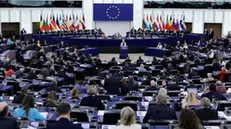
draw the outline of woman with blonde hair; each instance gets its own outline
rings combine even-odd
[[[117,129],[141,129],[141,125],[136,124],[135,115],[135,113],[132,108],[128,107],[124,107],[121,111],[120,116],[120,125],[114,128]]]
[[[182,103],[182,107],[183,109],[187,109],[189,107],[187,106],[194,105],[199,105],[200,103],[198,99],[197,99],[195,94],[194,93],[190,93],[183,99]]]

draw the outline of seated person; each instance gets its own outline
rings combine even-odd
[[[209,82],[214,80],[214,78],[213,78],[211,73],[207,73],[207,78],[203,80],[205,81],[203,82]]]
[[[49,93],[47,98],[45,102],[44,101],[44,106],[47,107],[56,107],[57,105],[57,96],[56,92],[53,91]]]
[[[195,112],[200,120],[202,121],[205,120],[218,120],[218,113],[217,111],[212,109],[211,107],[211,103],[209,99],[205,97],[203,97],[200,102],[201,109],[195,110]]]
[[[34,98],[31,96],[25,96],[23,101],[22,103],[22,107],[16,108],[14,111],[14,115],[12,115],[16,118],[20,117],[24,117],[31,121],[42,121],[46,120],[34,106]]]
[[[142,63],[138,69],[139,72],[147,72],[147,70],[145,69],[143,64]]]
[[[3,102],[0,102],[0,128],[3,129],[19,129],[19,125],[16,119],[15,118],[7,117],[8,115],[8,108],[9,110],[7,103]]]
[[[167,88],[167,82],[164,80],[163,79],[161,87],[166,88]]]
[[[156,82],[153,80],[150,81],[150,86],[145,89],[145,91],[154,91],[158,90],[157,85],[156,87]]]
[[[157,48],[162,49],[163,47],[160,41],[157,46]]]
[[[52,81],[48,87],[47,88],[48,93],[49,92],[53,91],[57,92],[61,92],[61,89],[57,87],[57,81],[56,80],[52,80]]]
[[[30,72],[28,72],[27,77],[27,79],[33,79],[37,78],[35,71],[36,70],[32,68]]]
[[[70,98],[73,99],[79,99],[79,91],[75,88],[74,87],[71,91],[71,95]]]
[[[141,57],[140,55],[139,57],[136,63],[137,63],[138,67],[139,66],[144,63],[144,61]]]
[[[225,67],[222,67],[221,71],[218,73],[219,78],[222,83],[224,80],[225,74],[226,76],[227,71]]]
[[[8,66],[6,69],[5,74],[5,78],[9,77],[13,75],[14,75],[14,71],[13,71],[11,66]]]
[[[202,97],[206,97],[210,99],[212,102],[213,99],[220,100],[227,100],[224,96],[216,91],[216,85],[212,84],[207,88],[206,88],[203,95],[202,96]]]
[[[24,68],[20,68],[19,70],[15,71],[15,73],[14,73],[17,79],[20,78],[24,75],[23,70],[24,72]]]
[[[146,81],[145,79],[142,83],[142,85],[150,85],[150,81],[152,80],[152,76],[150,75],[148,75],[146,79]]]
[[[87,91],[88,95],[88,96],[83,98],[81,101],[80,106],[88,106],[97,108],[97,110],[104,110],[105,108],[104,104],[102,102],[99,98],[95,96],[97,93],[97,88],[94,86],[89,86]]]
[[[150,120],[176,120],[177,118],[176,114],[174,109],[170,108],[167,104],[167,96],[165,95],[159,94],[161,95],[158,95],[156,99],[157,99],[157,105],[149,107],[147,112],[143,120],[143,123],[147,123],[149,119]]]
[[[121,111],[120,116],[120,125],[114,128],[117,129],[141,129],[141,125],[136,124],[135,113],[132,108],[128,107],[124,107]]]
[[[50,129],[82,129],[82,127],[78,124],[74,124],[74,123],[70,121],[71,107],[68,103],[62,103],[60,104],[59,104],[57,108],[57,112],[59,116],[59,118],[58,122],[54,123]]]
[[[195,94],[193,93],[189,93],[182,101],[182,107],[183,109],[187,109],[189,107],[187,106],[194,105],[199,105],[199,100],[197,99]]]
[[[116,66],[117,64],[117,62],[114,56],[109,63],[111,66]]]
[[[28,93],[28,89],[27,88],[23,88],[22,87],[21,92],[20,94],[15,96],[12,102],[13,103],[21,104],[24,98],[27,94]]]
[[[181,111],[179,120],[178,125],[179,126],[173,129],[203,129],[205,128],[201,125],[200,121],[193,110],[189,109],[185,109]]]
[[[130,64],[132,60],[131,60],[129,56],[128,56],[126,60],[125,59],[124,63],[129,63]]]
[[[226,90],[227,91],[225,87],[223,87],[223,85],[221,81],[217,81],[215,85],[216,85],[216,91],[221,94],[226,94]]]
[[[125,78],[122,78],[121,83],[121,95],[127,95],[129,92],[129,90],[127,82]]]

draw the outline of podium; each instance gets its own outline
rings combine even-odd
[[[128,47],[120,47],[120,59],[127,59],[128,57]]]

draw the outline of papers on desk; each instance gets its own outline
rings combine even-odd
[[[231,88],[229,88],[228,87],[227,94],[231,93]]]
[[[144,117],[145,116],[147,111],[137,111],[136,114],[137,112],[137,116],[142,117]]]
[[[218,126],[203,126],[207,129],[220,129],[220,127]]]
[[[104,110],[99,110],[97,115],[99,116],[103,116],[105,112]]]
[[[229,121],[231,121],[231,116],[227,116],[223,111],[218,111],[218,115],[220,118],[224,118]]]
[[[102,129],[114,129],[116,126],[117,125],[102,125]]]
[[[10,98],[9,96],[9,100],[11,100],[11,101],[15,98],[11,96]]]
[[[151,101],[153,100],[153,97],[145,97],[146,100]]]
[[[148,107],[149,103],[150,102],[141,102],[141,103],[144,107]]]
[[[47,118],[48,114],[48,112],[41,112],[40,114],[45,118]]]

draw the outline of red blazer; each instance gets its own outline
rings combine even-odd
[[[218,75],[219,77],[221,82],[223,82],[224,78],[226,74],[226,71],[221,71],[221,73],[220,71]]]
[[[11,69],[9,69],[9,70],[5,72],[5,77],[7,77],[14,74],[13,70]]]

